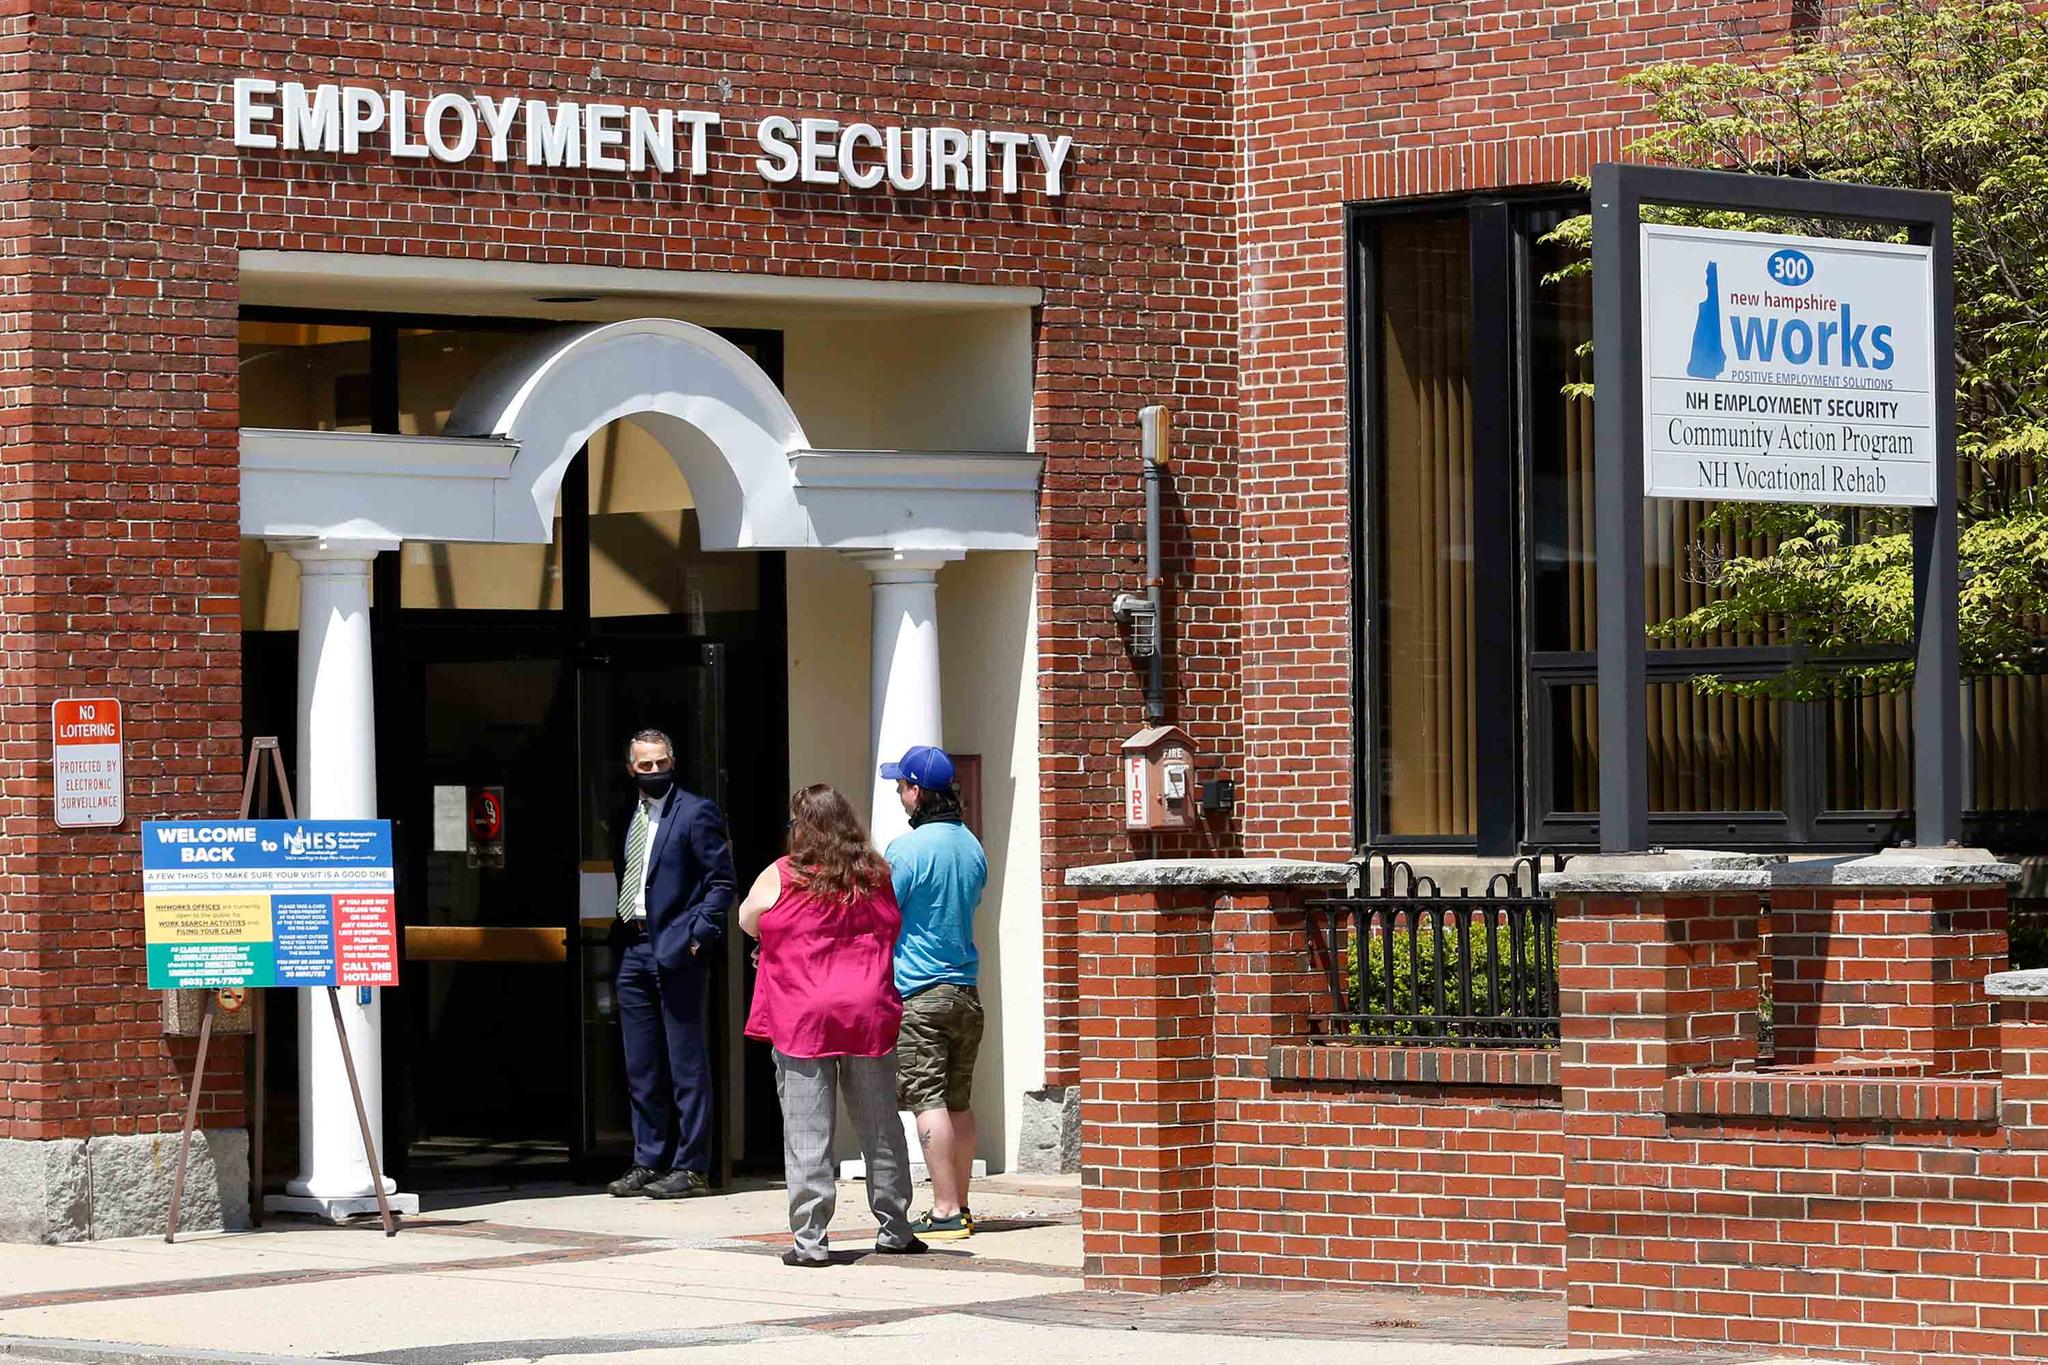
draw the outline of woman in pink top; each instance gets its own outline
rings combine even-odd
[[[762,872],[737,912],[741,929],[760,940],[757,977],[745,1033],[771,1043],[784,1124],[786,1180],[794,1248],[782,1255],[786,1265],[829,1266],[826,1230],[837,1201],[832,1161],[836,1099],[843,1095],[866,1161],[869,1204],[880,1226],[876,1250],[908,1255],[928,1249],[909,1228],[910,1168],[896,1105],[896,1044],[903,1008],[893,977],[893,954],[901,923],[888,864],[875,852],[847,800],[829,785],[800,790],[792,799],[788,855]]]

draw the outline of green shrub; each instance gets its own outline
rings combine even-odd
[[[2009,919],[2009,951],[2010,967],[2014,970],[2031,970],[2048,966],[2048,907],[2039,901],[2021,901],[2012,906]]]
[[[1441,944],[1431,915],[1419,916],[1412,943],[1405,915],[1395,920],[1390,937],[1377,920],[1362,941],[1347,938],[1347,975],[1354,1001],[1359,993],[1361,958],[1366,978],[1362,1012],[1385,1020],[1384,1028],[1354,1027],[1354,1033],[1382,1032],[1451,1039],[1501,1033],[1500,1025],[1438,1020],[1439,981],[1443,1015],[1473,1015],[1484,1019],[1555,1012],[1556,930],[1554,924],[1538,927],[1523,918],[1520,939],[1520,994],[1517,1000],[1510,958],[1517,948],[1506,915],[1498,916],[1490,936],[1484,914],[1474,911],[1463,936],[1457,932],[1455,916],[1446,910]],[[1463,983],[1469,969],[1469,999]],[[1387,945],[1391,936],[1391,979]]]

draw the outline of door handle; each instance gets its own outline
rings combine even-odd
[[[560,963],[567,961],[567,931],[564,927],[421,925],[409,925],[404,928],[404,954],[409,961]]]

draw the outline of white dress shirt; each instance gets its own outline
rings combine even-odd
[[[632,916],[635,921],[644,922],[647,918],[646,895],[647,883],[652,871],[653,856],[660,818],[660,802],[643,796],[639,798],[640,805],[647,813],[646,853],[644,858],[640,884],[636,890]]]

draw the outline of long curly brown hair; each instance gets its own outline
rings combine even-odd
[[[828,784],[818,784],[801,789],[792,796],[789,861],[797,883],[814,894],[832,900],[853,900],[890,881],[890,866],[871,846],[865,829],[844,796]]]

